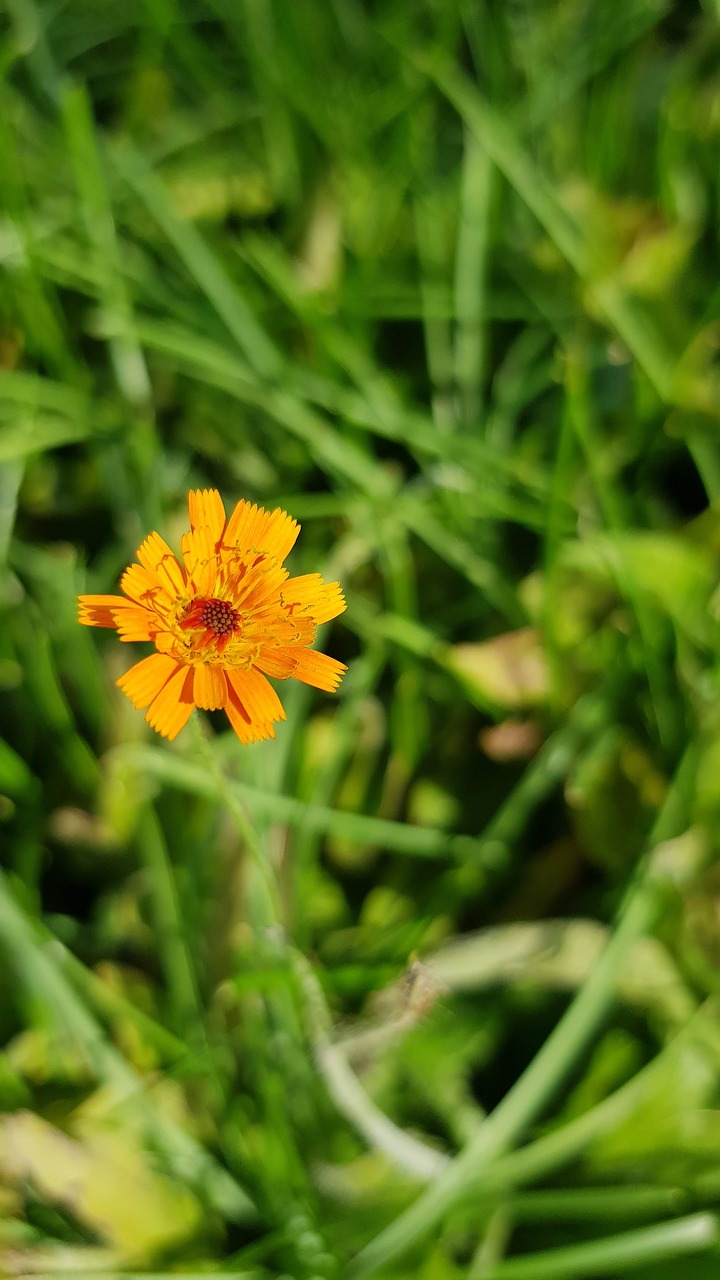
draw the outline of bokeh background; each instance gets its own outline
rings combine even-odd
[[[608,1275],[713,1280],[719,1273],[720,1146],[717,839],[720,822],[720,450],[720,9],[715,1],[511,0],[10,0],[0,19],[0,693],[0,1274],[231,1273],[246,1280],[421,1276],[421,1280],[591,1280]],[[287,509],[304,524],[290,567],[341,579],[350,607],[320,641],[350,668],[338,696],[282,685],[288,718],[274,742],[242,749],[221,716],[205,716],[205,741],[188,728],[172,746],[155,737],[113,682],[144,650],[76,625],[76,592],[109,592],[151,528],[178,548],[191,486]]]

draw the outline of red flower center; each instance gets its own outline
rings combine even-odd
[[[200,623],[218,637],[228,635],[239,626],[239,615],[237,611],[228,601],[212,598],[205,601],[199,619]]]

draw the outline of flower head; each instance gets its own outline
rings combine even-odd
[[[346,605],[338,582],[325,583],[318,573],[291,578],[282,564],[299,534],[299,525],[282,510],[268,511],[241,500],[228,518],[217,490],[196,490],[188,494],[190,531],[183,536],[181,564],[158,533],[151,533],[137,550],[137,562],[129,566],[119,582],[124,595],[80,595],[78,620],[86,625],[116,628],[122,641],[152,641],[156,651],[133,666],[117,683],[138,709],[147,708],[146,720],[159,733],[172,740],[186,723],[194,707],[225,710],[231,725],[243,743],[274,737],[274,721],[286,719],[282,704],[266,676],[282,680],[291,676],[317,688],[334,692],[346,667],[331,657],[310,649],[318,626],[343,612]]]

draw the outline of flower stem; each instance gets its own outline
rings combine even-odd
[[[258,922],[267,927],[277,925],[281,918],[281,907],[279,889],[272,869],[265,855],[259,835],[236,792],[227,779],[201,721],[199,714],[195,713],[191,718],[192,731],[201,756],[214,781],[216,794],[224,803],[232,819],[255,871],[256,906],[258,915]]]

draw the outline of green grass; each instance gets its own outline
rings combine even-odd
[[[377,1280],[714,1279],[720,1264],[720,1031],[716,848],[720,831],[720,549],[718,148],[720,12],[714,4],[509,3],[216,0],[11,1],[0,25],[0,708],[0,1273],[104,1275],[232,1274],[252,1280]],[[77,592],[110,592],[152,528],[178,548],[192,486],[289,510],[304,526],[290,568],[341,580],[349,608],[320,641],[350,668],[337,697],[282,684],[287,717],[274,741],[243,749],[220,714],[189,725],[172,746],[155,737],[113,683],[138,654],[75,621]]]

